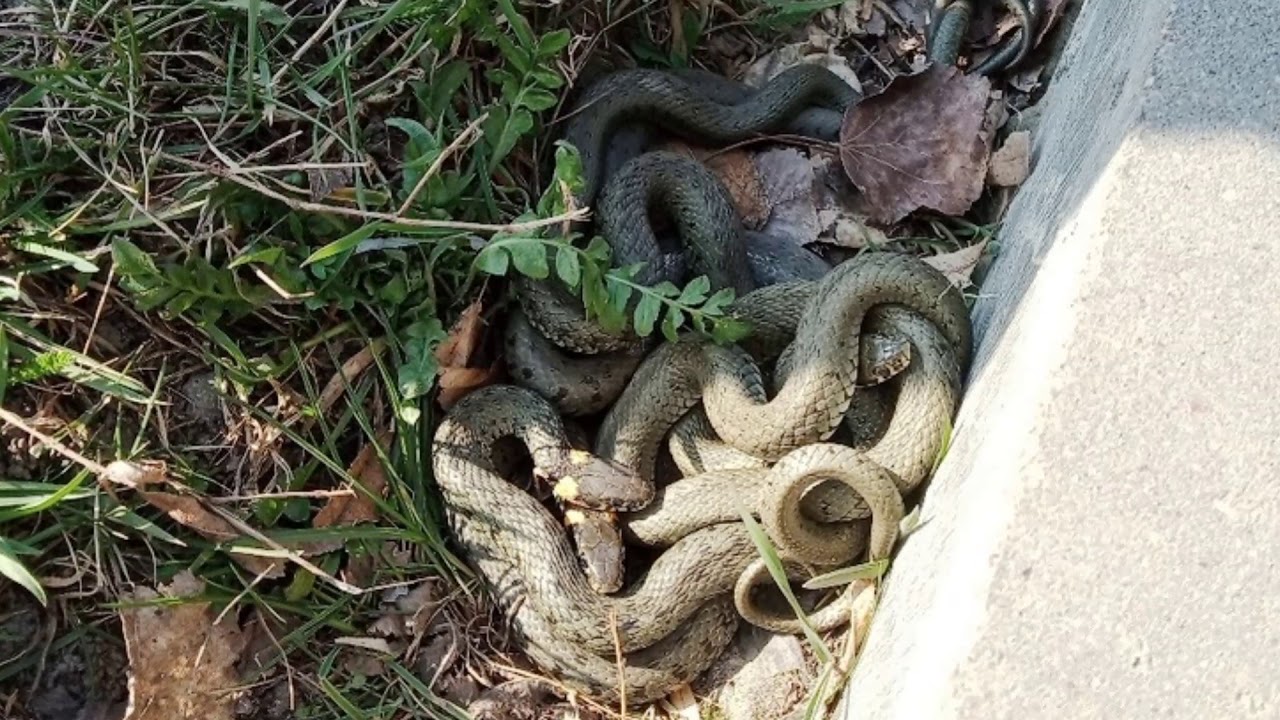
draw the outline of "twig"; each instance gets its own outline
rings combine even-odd
[[[337,490],[291,491],[267,492],[211,498],[207,498],[208,502],[216,504],[229,504],[246,501],[272,499],[303,498],[328,498],[354,496],[355,492],[350,489]]]
[[[364,593],[363,589],[340,580],[309,561],[298,552],[287,548],[246,523],[236,516],[218,506],[209,504],[209,508],[234,527],[240,532],[253,538],[282,554],[289,560],[297,564],[315,575],[328,581],[342,591],[352,595],[360,595]]]
[[[627,688],[621,642],[616,615],[616,608],[610,607],[610,624],[612,637],[614,644],[619,686],[619,700],[621,716],[623,720],[627,718],[627,707],[626,692]]]
[[[0,407],[0,420],[17,427],[38,440],[51,449],[69,459],[92,471],[98,475],[103,475],[106,470],[104,466],[82,455],[50,436],[45,434],[26,423],[23,419],[6,409]]]
[[[278,85],[285,73],[298,62],[309,49],[331,28],[347,5],[348,0],[340,0],[325,20],[292,55],[288,63],[284,63],[278,72],[271,79],[272,85]]]
[[[409,195],[399,209],[397,215],[404,216],[414,204],[427,183],[437,174],[446,160],[464,144],[472,139],[472,135],[476,134],[480,126],[488,117],[490,113],[486,112],[473,121],[452,141],[446,146],[428,169],[421,176]]]
[[[496,224],[456,221],[434,220],[406,217],[391,213],[368,211],[299,200],[270,189],[260,184],[228,172],[220,167],[167,154],[166,159],[199,169],[214,176],[231,181],[278,201],[295,210],[329,214],[369,220],[376,220],[413,227],[437,229],[514,234],[571,221],[585,220],[589,213],[584,208],[547,218],[517,223]]]
[[[87,334],[81,354],[88,355],[93,343],[93,339],[105,306],[106,301],[109,296],[109,289],[113,281],[115,272],[115,265],[113,262],[108,270],[108,274],[103,291],[100,293],[100,297],[96,306],[92,322]]]

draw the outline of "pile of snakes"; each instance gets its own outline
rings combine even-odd
[[[972,344],[969,314],[961,294],[940,272],[909,254],[869,251],[833,266],[805,248],[746,231],[726,189],[709,169],[686,154],[653,148],[670,136],[717,147],[780,132],[834,142],[845,110],[861,96],[824,67],[800,64],[754,89],[702,71],[621,70],[608,75],[583,91],[564,135],[581,153],[586,180],[574,201],[593,210],[596,233],[609,241],[615,266],[645,263],[637,282],[682,284],[699,275],[736,292],[729,313],[751,326],[750,336],[728,345],[688,332],[677,341],[605,331],[587,320],[582,304],[559,280],[513,279],[519,301],[504,330],[511,383],[476,389],[446,413],[434,436],[433,470],[454,538],[510,622],[525,654],[550,677],[602,702],[650,703],[701,674],[725,651],[743,621],[779,633],[803,632],[795,614],[767,609],[758,596],[773,582],[741,514],[755,516],[795,579],[891,553],[907,498],[930,474],[958,405]],[[826,632],[848,622],[852,592],[847,588],[807,617],[813,627]],[[554,487],[554,503],[525,488],[518,468],[530,458],[539,487]],[[650,215],[664,215],[674,229],[660,231]],[[635,556],[655,558],[638,568]]]

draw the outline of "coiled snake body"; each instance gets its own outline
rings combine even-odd
[[[591,454],[572,450],[554,401],[513,385],[492,386],[473,392],[453,408],[436,431],[432,466],[455,537],[521,635],[529,658],[568,684],[609,701],[622,688],[633,703],[653,700],[704,671],[728,644],[741,617],[773,630],[797,632],[796,619],[767,616],[750,605],[750,588],[761,577],[759,556],[737,512],[757,515],[791,568],[833,566],[853,561],[864,549],[871,558],[885,557],[892,548],[906,493],[925,477],[958,401],[959,379],[972,349],[968,313],[961,296],[940,273],[909,256],[872,252],[834,267],[820,278],[761,287],[740,296],[731,309],[756,329],[740,346],[722,346],[692,337],[661,345],[647,355],[628,340],[611,347],[630,356],[634,372],[599,428]],[[632,495],[654,498],[647,506],[621,513],[622,530],[631,541],[663,549],[644,576],[615,595],[601,595],[584,574],[563,526],[540,502],[504,478],[493,460],[496,442],[517,437],[528,450],[540,475],[572,484],[576,477],[618,471],[651,490]],[[655,96],[658,75],[631,75],[625,92],[587,94],[628,108],[649,107],[703,135],[724,141],[755,130],[778,128],[802,111],[821,73],[799,69],[773,100],[739,97],[729,112],[688,96]],[[854,424],[857,389],[866,382],[868,333],[910,341],[910,364],[895,379],[899,402],[885,426],[873,431]],[[696,249],[691,265],[719,268],[723,285],[755,284],[746,253],[726,254],[716,243],[733,243],[734,217],[700,216],[727,234]],[[653,491],[655,458],[668,435],[677,461],[694,474]],[[607,107],[579,137],[588,169],[604,164]],[[644,254],[664,268],[651,235],[618,241],[624,255]],[[847,620],[847,608],[834,603],[809,619],[822,630]],[[693,457],[716,446],[737,453],[741,466]],[[854,447],[830,441],[843,422],[852,426]],[[535,322],[528,294],[524,295],[527,325],[547,333],[548,324]],[[588,198],[601,179],[588,170]],[[688,213],[698,217],[698,198],[690,195]],[[775,364],[771,380],[758,361]],[[621,676],[613,654],[623,652]],[[635,225],[617,224],[617,234]]]

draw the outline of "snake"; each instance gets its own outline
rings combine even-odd
[[[515,438],[526,447],[540,473],[556,478],[619,468],[607,460],[573,449],[553,405],[530,390],[510,385],[493,385],[472,392],[456,404],[438,426],[433,441],[432,468],[452,534],[508,616],[530,659],[565,683],[607,701],[624,689],[629,700],[640,703],[654,700],[704,671],[728,646],[739,622],[734,597],[757,552],[741,521],[715,523],[678,538],[666,537],[669,545],[639,582],[621,596],[603,596],[590,589],[560,524],[543,504],[502,476],[493,458],[499,439]],[[854,449],[829,443],[802,447],[766,473],[755,473],[759,507],[769,506],[768,495],[793,493],[792,486],[811,483],[814,473],[841,478],[873,508],[869,554],[882,558],[891,550],[904,507],[888,472],[862,460]],[[836,535],[831,546],[844,552],[819,551],[821,558],[846,561],[863,548],[856,527],[829,530]],[[761,518],[784,537],[793,532],[787,518]],[[842,613],[827,612],[814,622],[840,623]],[[615,649],[623,654],[622,671],[614,660]],[[787,497],[779,497],[771,506],[785,506]],[[793,558],[813,549],[800,547]]]
[[[647,702],[701,673],[725,649],[741,619],[781,632],[800,632],[797,619],[763,614],[749,598],[764,569],[738,512],[757,515],[781,551],[789,573],[848,562],[864,551],[874,560],[891,551],[905,492],[915,486],[928,454],[908,437],[930,423],[949,421],[972,342],[964,300],[942,274],[915,259],[888,253],[867,253],[800,282],[770,272],[772,264],[726,248],[745,236],[731,211],[699,213],[727,197],[682,189],[699,171],[671,173],[680,160],[651,153],[624,161],[605,185],[600,207],[618,258],[643,258],[653,279],[694,270],[718,272],[717,284],[746,290],[730,308],[755,331],[737,346],[688,337],[654,348],[614,334],[607,342],[579,341],[567,329],[583,320],[553,285],[528,282],[520,289],[522,313],[509,325],[551,341],[535,353],[578,352],[585,368],[614,352],[633,368],[597,384],[594,412],[608,408],[590,453],[571,447],[554,400],[512,384],[474,390],[448,413],[434,435],[433,471],[453,534],[510,618],[531,660],[566,683],[606,700],[622,688],[633,702]],[[661,75],[616,73],[586,95],[594,103],[574,122],[587,169],[584,202],[596,197],[609,158],[608,129],[641,112],[719,141],[787,126],[784,117],[801,114],[812,127],[831,119],[808,106],[823,73],[795,70],[789,86],[772,85],[747,97],[689,100],[687,82],[677,107],[647,107],[680,82]],[[499,440],[514,438],[526,446],[540,476],[572,489],[556,496],[580,502],[590,479],[624,489],[622,506],[592,509],[618,514],[623,533],[635,543],[662,549],[643,577],[616,595],[604,595],[581,568],[582,554],[543,504],[510,482],[493,458]],[[853,425],[855,390],[876,382],[875,342],[902,342],[910,343],[909,359],[894,378],[911,412],[894,412],[885,429],[853,432],[855,447],[828,441],[843,423]],[[705,448],[720,446],[754,459],[750,467],[725,467],[720,460],[659,489],[652,486],[657,449],[675,425],[692,431]],[[685,211],[717,238],[684,251],[665,251],[642,217],[654,199],[684,198]],[[820,630],[847,621],[847,605],[836,602],[809,618]],[[745,132],[753,108],[771,105],[780,114]],[[731,129],[697,127],[707,117]]]
[[[726,192],[718,182],[698,182],[691,173],[711,174],[690,159],[675,173],[666,172],[666,164],[644,166],[650,153],[640,153],[648,141],[647,131],[656,128],[689,140],[721,143],[742,141],[764,133],[783,131],[829,141],[837,138],[844,109],[861,98],[860,93],[833,72],[819,65],[803,64],[785,70],[754,91],[731,80],[700,71],[674,73],[638,68],[613,72],[584,91],[563,136],[578,150],[583,165],[582,186],[573,196],[576,206],[592,208],[601,224],[644,213],[654,197],[685,197],[702,218],[733,211]],[[638,339],[632,333],[612,333],[588,320],[580,300],[557,280],[517,276],[512,283],[528,324],[558,348],[581,355],[609,354],[634,346]],[[608,234],[615,267],[645,261],[643,283],[680,279],[682,259],[647,242],[636,227],[620,221],[622,231]],[[702,245],[709,253],[696,268],[705,273],[734,272],[735,262],[724,263],[718,254],[738,252],[739,243]],[[602,194],[606,176],[620,188],[615,192]],[[750,278],[739,272],[731,284],[741,288]],[[638,167],[622,168],[628,161],[641,163]],[[630,149],[618,147],[629,144],[619,138],[632,138]]]
[[[1025,60],[1035,44],[1035,35],[1041,24],[1045,10],[1043,0],[1002,0],[1002,4],[1018,23],[1017,29],[1007,37],[1002,39],[990,56],[969,71],[982,76],[989,76],[999,72],[1012,70]],[[928,33],[928,56],[931,63],[941,65],[954,65],[959,56],[961,46],[968,31],[973,11],[974,0],[939,0],[935,5],[936,19]]]
[[[567,352],[548,339],[530,323],[523,309],[517,306],[510,310],[504,330],[505,362],[515,383],[534,390],[552,402],[563,415],[570,417],[593,416],[607,409],[616,399],[642,359],[652,347],[652,343],[636,341],[617,350],[598,354],[578,354]],[[743,230],[741,239],[745,246],[747,263],[755,286],[762,286],[800,279],[816,279],[831,268],[821,256],[798,245],[792,240],[752,230]]]

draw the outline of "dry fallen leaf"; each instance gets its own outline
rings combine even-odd
[[[787,238],[801,246],[816,240],[822,229],[819,223],[814,166],[806,155],[793,148],[778,148],[761,153],[754,159],[768,200],[768,222],[762,231],[772,236]]]
[[[160,492],[140,492],[141,497],[152,505],[162,510],[175,521],[193,530],[208,539],[217,542],[227,542],[241,538],[243,534],[233,525],[204,506],[196,496]],[[251,572],[266,578],[282,577],[285,560],[232,552],[233,559]]]
[[[343,669],[352,674],[367,677],[374,677],[382,675],[386,670],[386,664],[379,658],[370,654],[355,652],[349,652],[342,655],[342,663]]]
[[[1019,131],[1009,134],[1001,148],[991,155],[987,181],[990,185],[1001,187],[1014,187],[1022,184],[1028,176],[1030,168],[1030,133],[1026,131]]]
[[[474,361],[483,339],[484,329],[481,303],[479,298],[466,308],[450,330],[446,339],[438,347],[435,354],[440,368],[438,383],[440,388],[438,398],[441,407],[447,410],[471,391],[490,384],[496,380],[499,374],[499,363],[495,362],[486,368],[473,368],[468,365]]]
[[[990,150],[992,130],[987,120],[992,83],[985,77],[965,75],[953,66],[935,66],[918,75],[898,77],[883,92],[852,107],[846,115],[841,134],[841,158],[845,172],[866,197],[874,222],[894,223],[923,206],[947,215],[963,215],[982,192]]]
[[[1040,86],[1040,78],[1044,70],[1044,65],[1042,64],[1021,69],[1009,77],[1008,82],[1011,87],[1024,93],[1030,93]]]
[[[376,448],[388,448],[393,438],[392,431],[383,431],[374,441],[363,446],[348,469],[348,473],[363,490],[352,488],[353,494],[332,496],[315,517],[312,524],[316,528],[355,525],[364,522],[375,522],[378,517],[375,503],[371,496],[384,496],[386,487],[386,477]]]
[[[481,316],[483,309],[479,298],[466,308],[454,324],[445,340],[436,348],[436,359],[443,366],[466,366],[471,360],[482,340],[484,328]]]
[[[123,633],[129,661],[129,701],[124,720],[231,720],[234,716],[234,697],[231,691],[239,684],[235,666],[246,642],[231,613],[215,624],[216,614],[207,602],[193,602],[161,606],[129,607],[121,611]],[[159,593],[147,587],[138,588],[129,599],[143,601],[166,597],[191,597],[203,592],[204,584],[185,570],[168,586],[161,586]]]
[[[829,236],[820,239],[831,245],[855,249],[881,246],[888,243],[888,238],[883,231],[868,225],[857,217],[831,210],[819,211],[819,221],[823,228],[823,232],[830,232]]]
[[[883,37],[888,30],[886,18],[881,10],[873,6],[869,17],[864,17],[860,2],[845,2],[840,7],[827,9],[823,15],[834,28],[839,36],[868,37]]]
[[[1036,39],[1037,47],[1061,17],[1069,4],[1070,0],[1046,0],[1046,4],[1042,11],[1042,19]]]
[[[370,628],[372,634],[393,638],[418,637],[424,634],[434,625],[437,618],[436,612],[444,601],[445,590],[437,578],[428,578],[411,590],[393,601],[394,607],[386,609]]]
[[[505,720],[517,718],[538,717],[541,710],[547,708],[549,699],[557,692],[555,686],[548,682],[539,678],[520,678],[507,681],[483,691],[466,709],[468,715],[477,720]]]
[[[889,0],[888,6],[901,22],[919,31],[925,30],[928,24],[929,12],[934,5],[933,0]]]
[[[376,357],[385,348],[385,342],[381,340],[375,340],[346,360],[341,367],[326,384],[320,395],[318,405],[322,412],[327,412],[344,393],[349,385],[354,384],[359,377],[372,363]]]
[[[280,660],[283,649],[279,642],[303,624],[303,619],[296,615],[280,616],[273,612],[263,612],[255,607],[243,626],[242,633],[245,638],[245,644],[238,666],[238,676],[244,681],[252,681],[260,677],[263,670],[273,665]]]
[[[925,258],[924,262],[939,270],[958,288],[964,289],[971,285],[971,276],[982,255],[988,242],[986,238],[974,245],[952,252]]]

